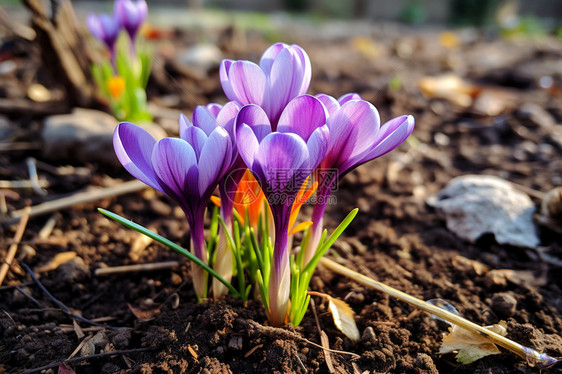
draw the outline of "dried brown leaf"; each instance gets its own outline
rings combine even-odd
[[[455,326],[449,329],[449,334],[445,335],[441,346],[438,353],[442,354],[449,353],[454,351],[458,351],[456,357],[458,361],[464,364],[469,364],[479,359],[490,355],[499,354],[500,352],[496,346],[483,336],[471,331],[465,329],[458,326]],[[503,336],[507,335],[505,322],[502,321],[498,324],[491,325],[484,327],[488,330]]]
[[[492,279],[495,284],[505,284],[506,280],[511,282],[519,286],[538,287],[546,285],[548,281],[547,275],[548,273],[544,271],[537,273],[531,270],[523,270],[501,269],[497,269],[489,272],[488,275]]]
[[[345,334],[348,338],[354,342],[357,342],[360,338],[360,334],[355,322],[354,316],[354,312],[348,304],[341,300],[328,296],[329,304],[329,308],[332,314],[336,327]]]
[[[157,315],[161,312],[160,306],[159,304],[155,304],[151,307],[135,307],[130,304],[127,304],[132,313],[134,314],[136,318],[142,321],[149,321],[153,319]]]
[[[46,264],[41,266],[36,269],[36,273],[41,273],[46,272],[57,269],[61,265],[74,259],[77,255],[77,253],[73,251],[68,251],[66,252],[62,252],[57,254]]]

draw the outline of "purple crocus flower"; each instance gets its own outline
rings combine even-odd
[[[95,38],[103,42],[107,47],[113,57],[115,42],[121,29],[121,25],[118,19],[115,15],[101,14],[102,15],[90,14],[87,17],[87,25],[90,32]]]
[[[147,19],[148,11],[146,0],[137,0],[135,3],[131,0],[117,0],[115,4],[115,13],[123,27],[125,28],[128,33],[133,44],[138,30],[142,23]]]
[[[312,219],[313,223],[311,239],[305,249],[304,264],[308,263],[316,251],[322,230],[322,219],[329,196],[336,186],[338,179],[360,165],[386,154],[404,142],[412,132],[414,128],[414,118],[408,114],[394,118],[380,126],[380,120],[378,110],[370,103],[363,100],[356,94],[347,94],[337,100],[330,96],[322,94],[316,96],[324,105],[329,115],[327,122],[329,130],[329,141],[328,150],[317,171],[325,174],[317,177],[321,182],[318,187],[317,194],[317,202],[314,207]]]
[[[220,78],[223,89],[229,100],[236,101],[242,105],[257,104],[265,111],[275,132],[281,113],[287,104],[297,96],[305,94],[310,84],[311,76],[311,67],[309,58],[305,51],[298,45],[289,45],[282,43],[278,43],[269,47],[262,56],[259,65],[249,61],[235,61],[226,59],[221,62],[220,69]]]
[[[273,215],[275,230],[275,240],[269,290],[269,320],[274,325],[282,325],[285,321],[289,304],[290,279],[289,250],[287,246],[290,213],[292,205],[301,186],[309,174],[319,165],[327,150],[328,132],[324,107],[318,99],[308,95],[302,95],[290,101],[280,116],[276,132],[262,107],[252,104],[242,107],[236,120],[238,149],[241,157],[259,183],[266,196]]]
[[[208,255],[204,239],[204,216],[206,207],[213,192],[232,164],[232,139],[224,128],[212,124],[204,119],[194,118],[193,124],[183,116],[180,121],[180,138],[165,138],[157,141],[146,131],[140,127],[128,122],[119,123],[114,132],[114,147],[117,157],[128,172],[141,181],[167,195],[178,203],[186,215],[191,231],[191,252],[204,261],[208,262]],[[207,275],[204,270],[196,265],[192,266],[194,287],[199,299],[207,296]]]
[[[231,163],[224,176],[219,182],[219,188],[221,200],[220,214],[230,235],[232,236],[233,218],[233,207],[234,197],[238,184],[246,169],[238,154],[235,138],[234,121],[240,109],[240,105],[234,102],[230,102],[223,106],[214,103],[206,106],[197,106],[193,113],[193,122],[194,126],[198,127],[208,135],[218,127],[224,128],[230,136],[232,149]],[[233,261],[232,251],[228,246],[225,235],[221,233],[216,254],[216,259],[212,267],[228,281],[232,279]],[[213,278],[212,283],[213,295],[216,299],[227,293],[228,289],[220,282]],[[184,137],[184,133],[188,131],[189,123],[188,118],[181,114],[180,121],[180,136]]]

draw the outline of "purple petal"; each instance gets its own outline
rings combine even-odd
[[[192,146],[198,160],[200,156],[201,151],[207,140],[207,136],[204,131],[199,128],[194,126],[191,126],[186,128],[181,138]]]
[[[270,104],[269,108],[272,121],[275,122],[281,112],[288,102],[299,95],[300,85],[299,79],[301,79],[302,73],[298,62],[295,57],[289,49],[285,48],[279,52],[272,65],[269,77],[269,88],[274,98]]]
[[[208,137],[217,126],[216,118],[210,110],[204,106],[200,105],[195,108],[192,119],[194,126],[199,128],[204,131]]]
[[[329,153],[325,162],[326,166],[337,166],[373,147],[379,128],[380,121],[378,112],[373,105],[365,101],[349,101],[344,105],[328,119],[328,124],[330,131],[330,144]]]
[[[210,193],[212,193],[218,182],[224,175],[228,169],[231,163],[232,153],[232,145],[230,137],[224,128],[217,127],[210,135],[201,152],[198,165],[199,173],[199,189],[201,198]]]
[[[115,4],[115,12],[120,22],[123,26],[128,32],[132,39],[137,31],[139,27],[145,20],[147,16],[148,12],[147,4],[145,0],[138,0],[135,4],[130,0],[118,0]]]
[[[180,138],[184,139],[185,140],[187,135],[186,133],[188,128],[193,126],[193,125],[186,116],[182,113],[180,113],[179,124],[179,132]]]
[[[292,100],[285,108],[280,117],[277,130],[280,132],[291,132],[299,135],[306,141],[315,130],[326,123],[326,115],[324,107],[320,101],[314,97],[309,95],[303,95]]]
[[[237,99],[232,87],[229,77],[231,65],[236,61],[228,59],[221,60],[219,71],[220,81],[224,92],[227,98],[231,101],[236,101]]]
[[[249,126],[255,134],[258,142],[261,142],[263,138],[272,132],[270,122],[265,112],[262,108],[257,105],[247,105],[241,108],[236,118],[236,126],[237,130],[243,123]]]
[[[153,149],[156,143],[155,139],[146,131],[138,126],[127,122],[119,123],[114,132],[113,141],[115,152],[120,162],[129,173],[146,184],[162,192],[163,190],[158,182],[158,179],[152,166],[151,159]]]
[[[101,23],[97,15],[93,14],[88,14],[87,16],[86,23],[87,21],[87,26],[90,32],[95,38],[99,40],[104,41],[104,33],[102,28]]]
[[[307,143],[307,147],[310,155],[308,168],[311,170],[317,169],[316,168],[324,158],[328,149],[329,135],[329,130],[327,125],[324,125],[315,130],[310,137]]]
[[[197,166],[197,162],[195,153],[193,149],[186,141],[176,138],[165,138],[157,142],[152,153],[152,164],[155,171],[162,184],[167,187],[166,193],[170,194],[174,198],[184,206],[186,199],[187,192],[196,193],[197,186],[196,181],[189,180],[188,175],[191,170]]]
[[[266,90],[267,80],[265,74],[258,65],[248,61],[236,61],[230,67],[228,77],[235,99],[230,99],[233,101],[238,101],[241,105],[254,104],[263,105],[266,101]]]
[[[240,110],[240,105],[235,102],[229,102],[216,114],[216,120],[217,126],[224,128],[229,134],[233,142],[236,138],[235,133],[235,120]]]
[[[327,112],[327,116],[329,116],[333,115],[336,111],[340,109],[340,105],[338,101],[334,98],[331,96],[324,94],[318,94],[314,96],[322,102]]]
[[[356,100],[362,100],[361,96],[359,94],[355,93],[349,93],[342,96],[338,99],[340,106],[342,106],[349,101]]]
[[[309,153],[305,142],[298,135],[291,133],[271,133],[263,139],[256,154],[254,164],[259,164],[262,170],[263,176],[266,180],[269,188],[269,192],[276,193],[296,193],[310,172],[308,165]]]
[[[365,162],[381,156],[391,151],[400,145],[410,136],[413,131],[415,124],[413,116],[409,115],[403,115],[390,120],[383,125],[377,135],[376,141],[377,145],[367,153],[366,157],[363,158],[362,162]]]
[[[272,65],[273,65],[275,59],[282,50],[289,47],[286,43],[277,43],[270,46],[263,54],[260,60],[259,65],[266,75],[270,75]]]
[[[302,73],[300,75],[300,87],[299,91],[297,95],[305,94],[309,87],[312,73],[310,60],[307,54],[303,48],[295,44],[291,46],[298,59],[299,59]]]
[[[223,107],[222,105],[216,103],[212,103],[207,105],[206,106],[206,107],[212,115],[216,118],[220,112]]]
[[[245,124],[241,124],[240,126],[237,126],[237,145],[240,156],[244,162],[247,167],[251,169],[254,163],[256,154],[259,148],[259,143],[253,130],[249,126]]]

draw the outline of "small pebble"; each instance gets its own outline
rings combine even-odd
[[[507,316],[511,316],[515,313],[516,309],[517,301],[511,294],[507,293],[497,293],[492,297],[491,302],[491,308],[496,312],[502,315]]]
[[[232,336],[228,344],[228,347],[235,350],[239,350],[242,349],[243,344],[243,340],[241,336]]]
[[[368,326],[364,331],[362,335],[361,340],[364,342],[372,342],[376,340],[376,335],[373,328],[370,326]]]

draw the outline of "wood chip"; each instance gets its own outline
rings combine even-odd
[[[74,319],[73,322],[73,327],[75,332],[78,339],[80,339],[84,338],[85,335],[82,329]]]
[[[21,240],[25,231],[30,215],[30,207],[25,207],[15,234],[13,238],[13,244],[9,248],[7,253],[0,267],[0,285],[1,285],[11,266],[16,254],[18,248],[18,244]]]
[[[198,355],[195,351],[191,346],[192,345],[188,345],[187,348],[188,350],[195,360],[198,360]]]
[[[323,351],[325,359],[328,369],[330,373],[335,373],[335,370],[332,362],[331,355],[329,349],[330,349],[328,337],[325,332],[322,329],[320,334],[322,347],[325,348]]]
[[[263,344],[259,344],[250,349],[244,356],[246,358],[250,356],[252,354],[257,350],[262,348],[263,346]]]

